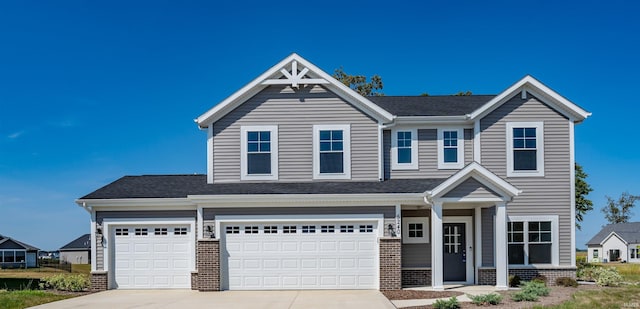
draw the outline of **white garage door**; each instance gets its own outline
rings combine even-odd
[[[223,249],[222,254],[223,278],[223,289],[239,290],[308,289],[378,289],[378,263],[377,222],[311,222],[307,223],[291,222],[289,223],[227,223],[222,226]]]
[[[185,288],[190,288],[190,274],[191,268],[190,263],[191,241],[193,236],[188,226],[178,226],[164,225],[162,226],[140,226],[114,227],[112,236],[115,242],[114,271],[115,288],[130,289]]]

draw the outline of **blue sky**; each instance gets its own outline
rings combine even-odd
[[[450,94],[469,90],[476,94],[497,94],[528,73],[594,114],[576,129],[576,160],[584,166],[594,191],[590,196],[597,208],[587,216],[577,239],[579,249],[606,222],[598,209],[604,205],[606,195],[617,197],[624,191],[640,195],[639,143],[634,140],[640,107],[639,91],[640,51],[640,22],[637,17],[640,4],[632,1],[527,1],[427,1],[418,3],[399,1],[277,2],[151,1],[1,1],[0,12],[0,232],[47,250],[56,249],[89,230],[88,214],[75,204],[74,200],[124,175],[206,173],[205,133],[198,130],[192,120],[294,51],[328,72],[342,66],[349,73],[382,76],[386,95]],[[632,220],[640,221],[640,204]]]

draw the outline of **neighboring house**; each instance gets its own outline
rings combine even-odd
[[[35,247],[0,234],[0,268],[26,268],[37,267],[37,258],[39,249]]]
[[[404,286],[427,285],[442,291],[445,283],[486,284],[507,290],[509,273],[526,279],[542,273],[552,284],[557,276],[575,277],[574,126],[591,114],[528,75],[497,95],[451,96],[361,96],[297,54],[292,54],[196,119],[198,126],[207,133],[207,175],[125,176],[77,200],[91,215],[93,289],[122,288],[189,288],[201,290],[356,289],[399,289]]]
[[[79,264],[87,264],[91,262],[91,239],[90,234],[85,234],[72,241],[59,249],[60,255],[60,263]]]
[[[632,263],[640,263],[640,222],[633,222],[629,223],[608,224],[587,243],[588,249],[587,258],[589,262],[607,262],[624,261]]]

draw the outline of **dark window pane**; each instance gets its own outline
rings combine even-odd
[[[270,142],[261,142],[260,145],[260,152],[270,152]]]
[[[445,149],[444,150],[444,162],[447,163],[453,162],[457,162],[457,157],[458,155],[457,148],[447,148]]]
[[[525,128],[525,137],[536,137],[536,128]]]
[[[258,150],[258,143],[256,142],[250,142],[248,143],[248,147],[247,151],[250,152],[257,152]]]
[[[423,237],[423,231],[421,230],[419,230],[415,232],[415,237]]]
[[[320,153],[320,173],[343,173],[343,153]]]
[[[450,140],[450,146],[455,147],[457,147],[458,146],[457,139],[458,138]]]
[[[522,139],[514,139],[513,143],[513,147],[519,149],[524,148],[524,140]]]
[[[334,140],[342,140],[343,138],[343,134],[342,130],[333,130],[335,131],[331,131],[331,138]]]
[[[408,235],[408,237],[416,237],[416,232],[414,231],[409,230]]]
[[[539,222],[529,222],[529,231],[539,231]]]
[[[529,264],[544,263],[551,263],[551,244],[529,244]]]
[[[271,174],[271,153],[251,153],[253,154],[248,154],[247,169],[248,174]]]
[[[550,242],[551,240],[551,233],[549,232],[545,232],[541,233],[541,241],[544,242]]]
[[[398,163],[411,163],[411,149],[409,148],[400,148],[402,149],[398,149]]]
[[[536,150],[521,150],[517,151],[514,151],[514,170],[537,170],[537,165]]]
[[[513,222],[513,230],[516,231],[522,231],[524,230],[524,226],[523,222]]]
[[[332,145],[332,150],[335,151],[342,151],[343,149],[343,142],[337,142],[335,141],[331,143]]]
[[[524,245],[520,244],[509,244],[508,247],[508,263],[511,264],[524,264]]]
[[[268,131],[261,131],[260,134],[260,140],[263,141],[270,141],[270,132]]]
[[[320,145],[320,151],[331,151],[331,142],[321,142]]]
[[[540,230],[543,231],[551,231],[551,222],[547,221],[543,222],[540,222]]]
[[[536,140],[534,139],[527,139],[525,142],[525,148],[532,149],[536,148]]]
[[[513,128],[513,136],[516,137],[524,137],[524,128]]]
[[[258,141],[258,132],[248,132],[248,141]]]
[[[513,241],[516,242],[523,242],[524,240],[523,233],[514,233],[513,236]]]
[[[320,140],[330,140],[331,138],[331,131],[320,131]]]
[[[530,232],[529,235],[529,241],[532,242],[540,242],[540,236],[538,232]]]
[[[16,256],[15,259],[16,262],[23,263],[25,262],[25,252],[23,251],[15,251]]]

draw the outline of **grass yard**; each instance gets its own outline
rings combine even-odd
[[[72,273],[90,274],[91,268],[91,264],[72,264]]]
[[[640,307],[640,286],[636,285],[626,285],[628,286],[617,287],[615,288],[611,287],[603,288],[598,290],[584,291],[580,291],[574,294],[570,300],[558,305],[541,307],[536,305],[534,308],[570,309],[595,308],[636,308]]]
[[[4,291],[0,290],[0,309],[12,309],[25,308],[68,298],[75,297],[75,295],[63,295],[51,293],[43,291],[24,290],[16,291]]]
[[[40,268],[18,269],[0,269],[0,278],[18,278],[39,279],[66,272],[62,270],[52,268],[48,268]]]
[[[623,263],[616,262],[612,263],[604,263],[598,264],[604,267],[615,267],[623,278],[624,282],[631,282],[640,283],[640,264],[632,263]]]

